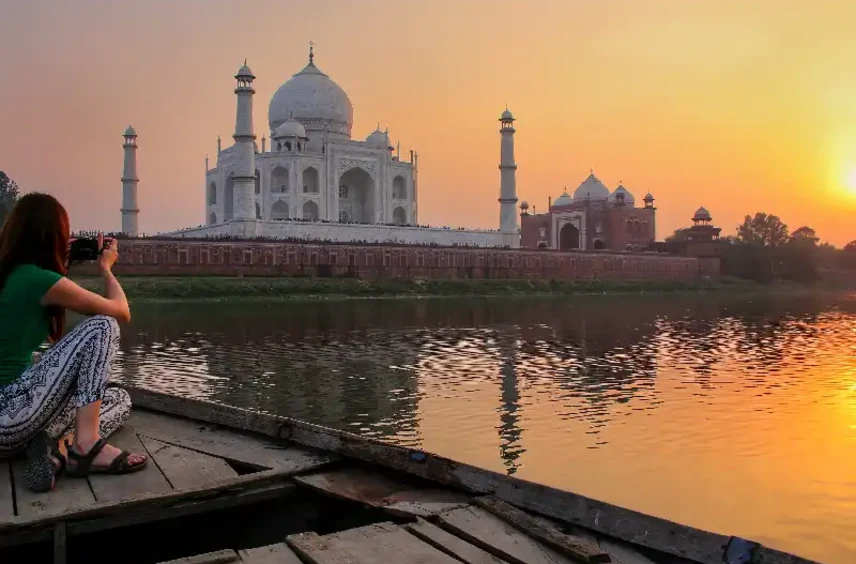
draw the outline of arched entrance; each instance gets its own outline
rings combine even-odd
[[[319,208],[317,203],[313,201],[307,201],[303,206],[303,220],[316,221],[319,219]]]
[[[597,250],[601,250],[606,249],[604,241],[600,239],[596,239],[593,244],[594,249]]]
[[[285,220],[289,219],[289,208],[288,203],[282,200],[277,200],[279,201],[274,202],[271,208],[271,219],[276,220]]]
[[[393,223],[400,225],[403,225],[407,223],[407,214],[403,207],[398,206],[393,212]]]
[[[234,200],[234,180],[231,174],[227,179],[225,187],[224,200],[224,221],[228,221],[233,218]]]
[[[361,168],[351,168],[340,177],[339,184],[339,210],[348,212],[351,221],[358,223],[377,223],[374,211],[374,181],[368,172]]]
[[[559,246],[560,250],[580,249],[580,234],[578,229],[572,224],[568,223],[563,226],[560,232],[559,239]]]

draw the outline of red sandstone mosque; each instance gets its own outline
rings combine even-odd
[[[563,250],[592,250],[639,251],[648,249],[655,238],[655,216],[654,197],[649,193],[643,197],[643,207],[636,207],[635,197],[621,183],[612,193],[591,171],[590,175],[581,183],[572,196],[566,191],[550,204],[547,213],[530,214],[528,202],[521,202],[521,247]]]

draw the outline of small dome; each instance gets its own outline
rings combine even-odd
[[[387,149],[390,145],[388,133],[380,131],[379,126],[375,131],[370,134],[366,139],[366,143],[374,147],[378,148]]]
[[[137,136],[136,132],[133,127],[129,124],[128,128],[124,131],[124,136],[129,137],[133,137]]]
[[[604,184],[591,173],[587,179],[577,188],[574,194],[574,200],[597,199],[608,200],[610,197],[610,193]]]
[[[562,195],[555,200],[552,204],[553,207],[560,206],[564,206],[568,205],[573,204],[573,200],[569,194],[565,190]]]
[[[250,68],[246,64],[246,60],[245,63],[237,72],[236,77],[242,77],[255,78]]]
[[[520,209],[525,211],[529,209],[529,205],[527,201],[526,202],[525,200],[520,203]]]
[[[631,206],[635,205],[635,198],[624,186],[620,184],[612,194],[610,197],[610,201],[615,202],[617,194],[624,194],[624,201],[625,205]]]
[[[695,213],[693,219],[700,220],[712,220],[711,215],[708,210],[704,207],[700,207]]]
[[[510,111],[506,108],[501,115],[500,121],[514,121],[514,118],[515,119]]]
[[[649,192],[644,196],[643,201],[654,201],[655,197],[654,199],[653,195]]]
[[[289,137],[307,138],[304,126],[295,120],[289,119],[281,124],[274,133],[273,138]]]

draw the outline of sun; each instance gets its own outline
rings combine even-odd
[[[846,175],[845,180],[845,186],[852,192],[856,193],[856,167],[852,167]]]

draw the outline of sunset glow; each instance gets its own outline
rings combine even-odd
[[[789,226],[812,225],[822,240],[842,245],[855,238],[852,226],[856,197],[841,201],[842,190],[854,190],[852,155],[843,161],[844,139],[856,133],[856,47],[850,22],[856,21],[856,2],[818,0],[809,11],[801,0],[614,1],[546,0],[536,3],[441,0],[416,4],[382,0],[285,3],[278,0],[120,3],[47,0],[36,2],[5,2],[0,25],[0,72],[9,86],[0,90],[0,167],[24,189],[56,193],[69,208],[75,228],[120,228],[122,133],[130,122],[139,133],[140,229],[151,232],[203,223],[204,158],[215,154],[218,134],[229,147],[236,119],[232,77],[246,57],[257,77],[254,116],[257,136],[266,135],[267,105],[277,88],[305,65],[309,40],[315,43],[316,63],[347,92],[354,106],[354,138],[365,138],[378,124],[389,129],[392,141],[419,151],[419,219],[429,224],[496,228],[499,215],[499,114],[507,105],[515,114],[518,196],[544,212],[548,201],[583,181],[591,168],[612,189],[621,181],[637,198],[649,191],[657,198],[657,238],[665,238],[703,204],[728,236],[745,215],[762,211],[780,216]]]

